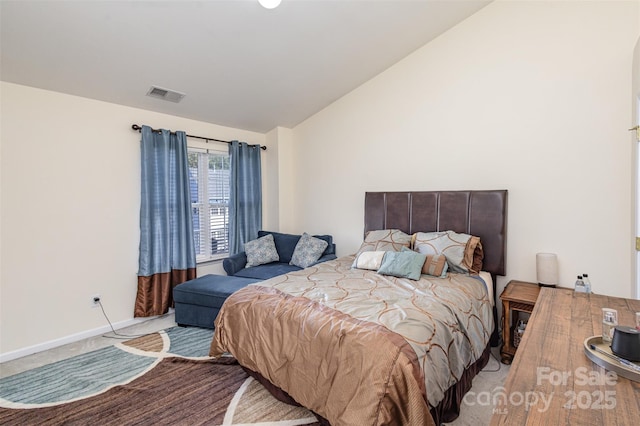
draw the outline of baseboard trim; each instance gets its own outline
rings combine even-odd
[[[67,344],[76,342],[88,338],[94,337],[112,331],[110,325],[100,327],[45,342],[6,353],[0,353],[0,363],[2,363],[33,354],[58,347]],[[114,329],[117,330],[144,322],[157,317],[149,317],[147,318],[133,318],[112,324]]]

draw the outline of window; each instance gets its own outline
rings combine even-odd
[[[225,152],[188,148],[189,181],[192,204],[195,249],[197,262],[202,262],[223,257],[229,252],[229,196],[230,192],[229,183],[230,175],[229,154]]]

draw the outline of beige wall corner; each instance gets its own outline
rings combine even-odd
[[[268,195],[267,200],[263,207],[263,229],[281,232],[296,232],[294,212],[294,193],[293,189],[295,184],[293,153],[293,138],[291,128],[277,127],[266,134],[268,170],[263,176],[263,184],[264,192]]]

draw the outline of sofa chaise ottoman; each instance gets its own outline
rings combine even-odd
[[[246,267],[247,257],[245,251],[232,256],[223,261],[223,266],[228,275],[221,275],[209,274],[177,285],[173,290],[176,323],[181,326],[193,326],[205,328],[214,328],[214,321],[225,300],[234,292],[252,283],[259,282],[276,276],[304,269],[298,266],[290,264],[297,244],[302,236],[265,231],[259,231],[258,238],[263,237],[269,234],[273,235],[274,244],[279,257],[278,261],[255,266]],[[315,236],[327,242],[327,247],[316,263],[335,259],[335,245],[330,235]]]
[[[262,280],[258,279],[209,274],[186,282],[175,287],[173,291],[175,310],[175,322],[181,326],[196,326],[204,328],[213,328],[215,319],[226,298],[234,292],[250,284]]]

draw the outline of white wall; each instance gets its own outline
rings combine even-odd
[[[139,195],[139,135],[130,129],[131,123],[186,130],[192,134],[267,144],[263,164],[264,224],[286,232],[332,233],[340,256],[354,252],[362,240],[364,191],[390,190],[509,189],[508,277],[499,281],[499,288],[512,278],[535,281],[535,252],[553,251],[559,254],[562,285],[571,286],[576,273],[590,272],[595,292],[627,297],[631,296],[633,261],[633,153],[628,136],[633,49],[640,32],[638,2],[495,2],[294,129],[278,128],[264,135],[1,82],[0,193],[0,354],[14,353],[102,328],[106,324],[99,309],[89,308],[89,296],[100,293],[112,322],[125,323],[131,319],[136,289]],[[219,263],[199,271],[219,272]]]
[[[419,50],[293,129],[295,144],[295,205],[279,206],[296,210],[297,229],[334,234],[340,256],[355,252],[362,240],[364,191],[391,190],[509,189],[507,278],[498,280],[499,289],[510,279],[535,281],[535,252],[550,251],[559,254],[561,286],[572,286],[576,275],[588,271],[595,292],[624,297],[632,296],[631,204],[632,152],[628,137],[633,49],[640,31],[637,2],[496,2],[491,4]]]
[[[28,87],[1,82],[1,201],[0,354],[24,351],[34,346],[63,341],[107,326],[101,310],[90,307],[90,295],[100,294],[107,313],[114,324],[132,320],[137,284],[139,229],[140,175],[139,134],[130,129],[132,123],[143,124],[227,140],[235,139],[264,144],[264,135]],[[221,267],[210,264],[207,272]]]
[[[634,132],[630,132],[630,143],[632,147],[632,152],[631,159],[634,171],[631,196],[632,202],[632,220],[635,231],[634,236],[640,236],[640,212],[637,208],[638,200],[640,199],[639,194],[640,189],[638,185],[640,172],[639,168],[638,153],[638,142],[640,142],[640,130]],[[632,113],[630,122],[635,126],[640,125],[640,37],[636,43],[634,51],[633,68],[632,74],[633,86],[631,95]],[[632,265],[632,281],[636,283],[635,298],[640,299],[640,283],[639,279],[640,275],[640,250],[636,254],[636,260],[635,265]],[[640,7],[638,13],[638,19],[640,22]],[[635,248],[635,238],[632,244]]]

